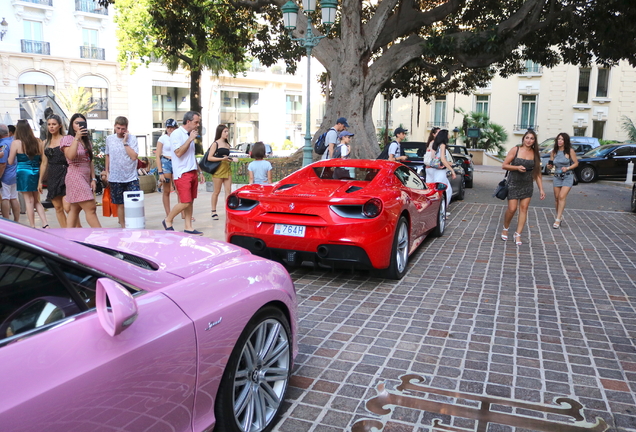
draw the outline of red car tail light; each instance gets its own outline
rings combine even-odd
[[[381,212],[383,208],[383,205],[381,200],[377,198],[372,198],[364,204],[362,209],[364,216],[370,218],[374,218],[378,216]]]
[[[228,197],[227,204],[230,209],[235,209],[239,207],[240,201],[237,195],[230,195],[230,197]]]

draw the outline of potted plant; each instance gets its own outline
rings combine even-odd
[[[203,173],[204,178],[205,182],[206,192],[213,192],[214,190],[212,178],[212,175],[206,172],[202,171]]]

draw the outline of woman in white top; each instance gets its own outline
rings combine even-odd
[[[450,204],[452,193],[452,188],[447,176],[447,169],[449,170],[453,179],[457,178],[455,172],[446,158],[446,149],[448,142],[448,130],[443,129],[438,132],[433,141],[428,147],[427,151],[433,151],[437,157],[441,160],[442,166],[439,168],[426,167],[426,182],[431,183],[436,182],[447,184],[446,196],[447,204],[447,209]]]
[[[175,120],[170,118],[165,123],[166,129],[165,133],[158,139],[156,150],[156,163],[163,195],[162,198],[164,209],[167,216],[171,210],[170,201],[170,196],[172,180],[172,158],[174,154],[172,150],[169,137],[173,131],[177,129],[178,125]]]

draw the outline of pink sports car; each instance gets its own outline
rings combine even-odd
[[[297,347],[295,290],[289,275],[281,265],[252,255],[245,250],[223,242],[163,231],[104,229],[37,230],[3,220],[0,224],[0,431],[212,431],[268,431],[274,426],[285,396]]]

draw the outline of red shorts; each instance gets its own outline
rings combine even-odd
[[[196,170],[194,170],[189,172],[183,173],[181,177],[174,181],[179,197],[179,201],[182,203],[189,203],[193,202],[196,197],[197,199],[198,179],[198,175]]]

